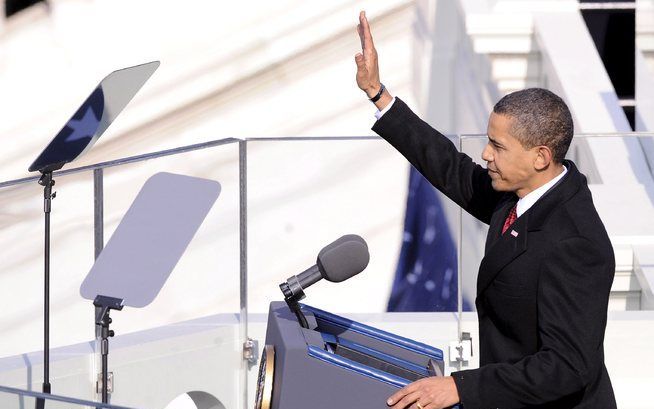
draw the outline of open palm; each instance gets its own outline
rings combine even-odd
[[[362,52],[355,55],[355,60],[357,67],[356,79],[358,87],[365,92],[369,97],[373,97],[379,90],[381,85],[379,77],[378,58],[377,52],[374,46],[369,24],[364,11],[360,11],[359,22],[357,29],[361,42]]]

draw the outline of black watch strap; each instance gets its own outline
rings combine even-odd
[[[383,83],[381,83],[381,86],[379,92],[373,97],[369,99],[370,101],[374,103],[378,101],[381,97],[385,89],[385,87]]]

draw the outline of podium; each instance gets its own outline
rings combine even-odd
[[[387,408],[386,399],[399,389],[420,378],[431,376],[442,376],[444,367],[442,350],[405,338],[302,304],[301,309],[310,327],[302,329],[296,316],[284,302],[274,302],[270,305],[266,336],[266,345],[261,359],[257,389],[255,409],[327,409],[337,408],[382,409]]]

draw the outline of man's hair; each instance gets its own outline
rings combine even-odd
[[[510,116],[511,122],[510,133],[527,149],[543,145],[551,149],[554,161],[558,164],[562,162],[570,145],[573,135],[573,123],[571,113],[563,100],[552,92],[541,88],[531,88],[511,93],[503,97],[493,108],[493,113]]]

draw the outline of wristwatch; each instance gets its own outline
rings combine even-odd
[[[380,83],[381,85],[379,92],[373,97],[369,99],[372,103],[374,103],[378,101],[381,97],[385,89],[385,87],[383,83]]]

